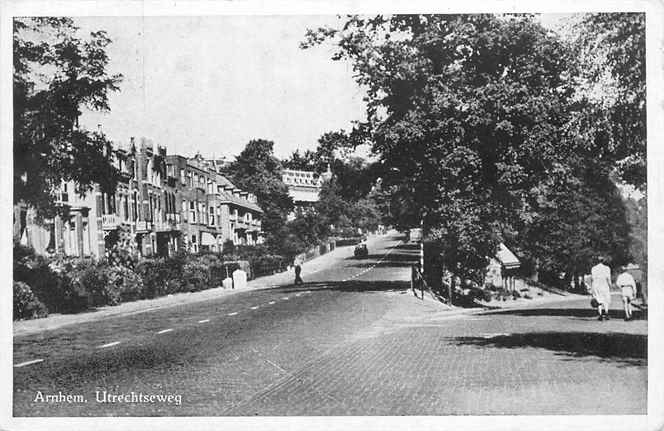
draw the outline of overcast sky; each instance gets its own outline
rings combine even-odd
[[[94,128],[99,124],[112,140],[126,144],[131,136],[151,138],[157,144],[167,146],[169,152],[192,156],[198,150],[204,155],[237,155],[251,138],[264,138],[274,141],[277,156],[286,156],[296,149],[315,148],[317,139],[326,131],[351,128],[351,121],[361,119],[364,112],[363,95],[352,79],[352,73],[348,64],[330,61],[331,47],[325,47],[303,50],[298,48],[307,28],[336,23],[335,16],[218,16],[214,17],[131,17],[74,18],[82,30],[105,29],[113,41],[108,50],[110,73],[122,73],[124,78],[119,91],[110,96],[111,112],[107,114],[87,113],[82,120],[87,127]]]
[[[349,131],[352,120],[361,120],[364,114],[363,93],[354,82],[349,64],[331,61],[331,46],[321,46],[306,50],[298,48],[306,29],[339,22],[335,16],[291,16],[126,17],[75,17],[83,32],[104,29],[113,41],[108,49],[110,73],[121,73],[124,77],[119,91],[110,95],[111,113],[86,113],[81,121],[89,128],[96,128],[100,123],[108,136],[117,143],[126,145],[131,136],[148,138],[168,148],[169,153],[192,155],[199,151],[205,156],[236,156],[250,139],[261,138],[275,141],[275,154],[284,158],[294,150],[314,149],[321,134],[343,128]]]

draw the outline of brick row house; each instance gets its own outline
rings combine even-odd
[[[128,148],[109,149],[108,155],[121,174],[121,179],[114,194],[110,195],[102,192],[96,184],[92,191],[81,196],[74,192],[74,184],[63,183],[56,193],[57,216],[37,224],[34,212],[22,205],[15,205],[14,234],[17,241],[33,247],[38,254],[57,253],[75,256],[90,256],[101,257],[115,244],[120,242],[136,254],[143,256],[167,256],[184,249],[194,252],[205,251],[221,251],[224,242],[231,239],[235,244],[252,245],[262,243],[261,219],[262,211],[254,196],[236,187],[220,173],[218,165],[199,156],[192,158],[167,154],[165,147],[155,146],[144,138],[138,144],[131,138]]]

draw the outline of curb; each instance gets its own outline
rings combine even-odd
[[[515,304],[510,306],[490,308],[486,307],[480,308],[470,308],[454,307],[445,311],[441,311],[440,319],[450,318],[461,315],[477,315],[492,314],[504,312],[508,312],[514,310],[532,308],[536,306],[548,303],[562,302],[582,299],[586,296],[571,294],[567,296],[556,298],[546,298],[546,300],[540,300],[536,302],[523,302],[519,304]]]
[[[28,336],[47,331],[56,330],[67,326],[105,320],[111,318],[127,316],[178,306],[196,303],[254,290],[271,289],[293,285],[289,270],[283,272],[254,279],[248,282],[246,288],[227,289],[216,287],[196,292],[182,292],[174,295],[128,302],[117,306],[104,306],[96,310],[75,314],[55,314],[45,318],[12,322],[12,337]],[[314,269],[318,259],[325,258],[333,258],[335,253],[343,256],[342,252],[352,246],[341,246],[330,252],[303,263],[303,269],[308,267]],[[270,283],[265,279],[278,276],[287,277],[286,279]],[[124,310],[116,308],[125,304],[129,305]],[[319,271],[315,269],[312,273]],[[374,242],[377,237],[373,237]]]

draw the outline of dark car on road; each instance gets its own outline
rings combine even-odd
[[[362,243],[356,245],[354,251],[354,256],[357,258],[366,258],[368,255],[368,250],[366,244]]]

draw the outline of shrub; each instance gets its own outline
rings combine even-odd
[[[182,278],[185,288],[190,291],[198,291],[206,289],[210,287],[210,273],[207,266],[199,262],[192,261],[184,264],[182,270]]]
[[[28,284],[36,297],[47,307],[50,312],[76,312],[86,308],[87,304],[85,298],[77,288],[73,280],[77,271],[74,260],[70,258],[55,258],[50,260],[44,257],[26,254],[15,254],[14,265],[14,280]],[[80,266],[88,264],[88,261],[75,263]]]
[[[141,277],[129,268],[121,266],[110,266],[103,268],[107,275],[109,285],[106,289],[107,292],[113,292],[109,295],[114,298],[116,297],[116,292],[118,293],[121,301],[129,301],[138,299],[143,296],[144,290],[144,285]]]
[[[105,269],[104,265],[96,265],[82,270],[78,278],[78,282],[80,286],[88,295],[88,303],[93,306],[110,305],[115,305],[119,303],[121,299],[119,290],[109,285],[108,273]]]
[[[223,281],[227,275],[227,271],[226,267],[223,263],[219,262],[213,264],[208,267],[210,274],[210,282],[212,287],[216,287],[221,286]],[[228,276],[230,276],[232,272],[228,271]]]
[[[191,262],[192,261],[208,266],[210,266],[221,263],[220,262],[220,260],[215,254],[211,253],[207,253],[205,254],[200,254],[191,258]]]
[[[143,297],[152,298],[159,296],[180,292],[184,290],[184,284],[182,280],[182,271],[183,259],[180,255],[172,258],[145,259],[138,263],[136,267],[136,272],[142,280],[144,286],[143,291]]]
[[[13,320],[30,319],[44,317],[48,315],[47,307],[34,295],[30,286],[23,282],[18,282],[14,281],[13,286]]]
[[[255,258],[250,262],[252,271],[254,277],[258,277],[264,275],[272,274],[276,272],[280,271],[286,266],[286,261],[284,257],[279,255],[265,255],[263,256],[259,256]]]
[[[28,246],[25,246],[19,243],[14,243],[13,248],[13,260],[16,262],[30,257],[34,258],[35,254],[34,249]]]

